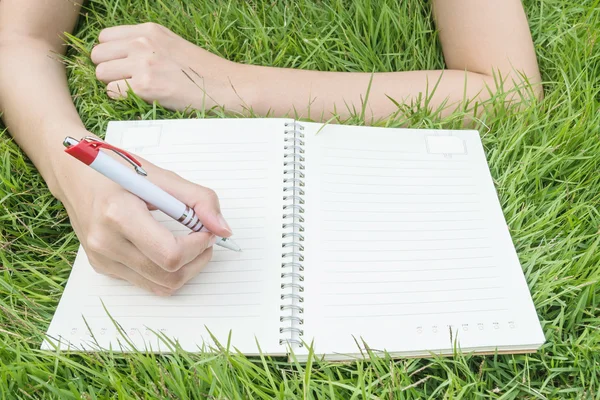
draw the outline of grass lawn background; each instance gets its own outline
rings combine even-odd
[[[600,0],[528,0],[524,1],[545,86],[545,100],[509,114],[500,101],[496,102],[494,116],[484,115],[478,125],[503,209],[548,340],[539,353],[528,355],[466,356],[438,359],[383,359],[345,364],[331,364],[313,360],[305,366],[266,358],[249,359],[224,350],[217,355],[177,353],[162,356],[138,354],[56,354],[39,351],[39,346],[59,300],[79,244],[61,204],[52,198],[42,179],[1,125],[0,130],[0,398],[170,398],[174,399],[241,398],[486,398],[521,399],[600,398]],[[69,81],[76,104],[87,129],[102,136],[108,121],[183,117],[132,98],[122,102],[109,101],[96,77],[88,55],[100,29],[111,25],[152,21],[161,23],[192,42],[231,60],[248,63],[311,69],[347,71],[392,71],[442,68],[443,60],[428,2],[422,0],[290,1],[145,0],[93,0],[81,20],[70,53]],[[460,128],[462,119],[459,113],[443,121],[425,111],[407,107],[402,117],[380,124],[394,126]],[[360,115],[346,123],[360,124]],[[205,117],[201,111],[191,117]]]

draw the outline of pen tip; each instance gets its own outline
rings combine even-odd
[[[242,251],[241,247],[230,238],[227,238],[226,240],[229,248],[234,251],[238,252],[242,252]]]

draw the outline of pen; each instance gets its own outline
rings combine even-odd
[[[125,189],[152,205],[193,231],[209,232],[192,209],[163,190],[148,180],[144,178],[147,174],[140,162],[127,152],[90,136],[86,136],[79,141],[71,137],[66,137],[63,142],[66,152],[113,181],[121,185]],[[241,251],[240,247],[229,238],[217,237],[215,244],[234,251]],[[99,150],[102,148],[113,151],[134,167],[135,172]]]

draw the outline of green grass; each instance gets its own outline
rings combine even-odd
[[[525,0],[525,4],[547,93],[543,102],[510,113],[497,101],[494,116],[484,115],[478,123],[504,212],[548,340],[538,353],[529,355],[467,356],[439,359],[376,359],[340,365],[314,360],[305,366],[266,358],[249,359],[222,349],[218,354],[190,354],[178,351],[171,355],[121,354],[50,354],[38,348],[64,288],[78,245],[62,205],[52,198],[39,174],[6,132],[0,133],[0,398],[172,398],[183,399],[296,398],[491,398],[514,399],[600,398],[600,75],[600,0]],[[391,71],[440,68],[444,64],[428,4],[421,0],[291,1],[145,0],[93,0],[80,24],[69,57],[70,86],[78,109],[88,129],[101,135],[110,119],[178,118],[183,116],[134,99],[114,103],[106,97],[87,55],[101,27],[152,20],[213,52],[239,62],[324,70],[355,71]],[[412,110],[403,118],[387,122],[391,127],[403,123],[413,127],[459,127],[463,120],[458,114],[441,122],[424,110]],[[361,123],[359,114],[347,123]],[[198,111],[191,116],[204,117],[206,113]]]

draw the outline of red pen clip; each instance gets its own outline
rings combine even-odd
[[[146,171],[142,168],[142,164],[134,157],[126,151],[90,136],[86,136],[82,140],[78,142],[74,139],[69,137],[65,139],[64,143],[67,147],[66,152],[88,165],[89,165],[95,160],[98,153],[101,148],[113,151],[134,167],[136,172],[141,175],[147,176]]]

